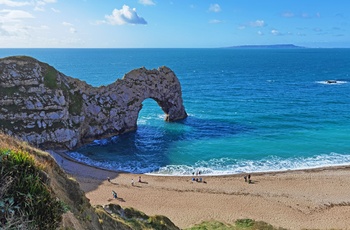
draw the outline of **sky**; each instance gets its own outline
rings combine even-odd
[[[350,0],[344,0],[124,0],[0,0],[0,48],[211,48],[246,45],[291,44],[314,48],[350,48]]]

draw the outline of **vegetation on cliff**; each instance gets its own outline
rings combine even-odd
[[[0,149],[0,169],[1,173],[0,182],[0,214],[1,224],[5,229],[7,228],[11,229],[15,225],[21,224],[21,228],[25,226],[30,229],[55,229],[61,221],[63,212],[63,207],[60,201],[55,196],[51,188],[46,182],[48,179],[45,172],[44,173],[45,166],[35,162],[34,157],[27,152],[19,150]]]
[[[221,222],[215,221],[206,221],[192,227],[185,229],[188,230],[287,230],[283,228],[277,228],[265,222],[261,221],[257,221],[250,219],[237,219],[234,224],[225,224]]]

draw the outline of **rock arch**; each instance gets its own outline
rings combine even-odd
[[[0,90],[1,94],[0,101],[0,129],[6,133],[14,135],[33,144],[46,148],[56,148],[73,149],[96,139],[105,138],[137,129],[137,119],[144,100],[150,98],[156,101],[166,115],[166,121],[174,121],[186,118],[187,114],[183,105],[181,86],[179,81],[174,72],[166,66],[151,70],[144,68],[132,70],[122,78],[107,86],[93,87],[80,80],[68,77],[46,64],[29,57],[10,57],[0,59]]]

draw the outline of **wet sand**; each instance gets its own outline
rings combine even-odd
[[[350,229],[350,166],[331,167],[316,169],[281,172],[257,173],[251,174],[252,184],[245,182],[243,175],[217,176],[193,176],[202,178],[203,182],[192,181],[192,176],[158,176],[133,174],[104,170],[78,163],[57,153],[52,153],[58,162],[67,173],[76,178],[92,205],[116,203],[124,207],[133,207],[149,215],[164,215],[168,217],[180,228],[186,228],[206,220],[215,220],[227,223],[234,223],[235,219],[246,218],[265,221],[277,227],[282,227],[290,229]],[[112,190],[116,191],[119,198],[113,199]],[[137,181],[141,175],[141,182]],[[106,179],[110,177],[111,183]]]

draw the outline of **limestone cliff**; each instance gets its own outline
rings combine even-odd
[[[122,78],[107,86],[93,87],[82,81],[66,76],[47,64],[27,56],[18,56],[0,59],[0,129],[6,133],[17,137],[42,148],[53,148],[72,149],[96,139],[105,138],[137,129],[137,119],[144,100],[148,98],[154,99],[166,114],[166,121],[174,121],[188,117],[183,104],[181,86],[178,79],[172,70],[166,67],[161,67],[156,70],[148,70],[144,68],[136,69],[128,73]]]

